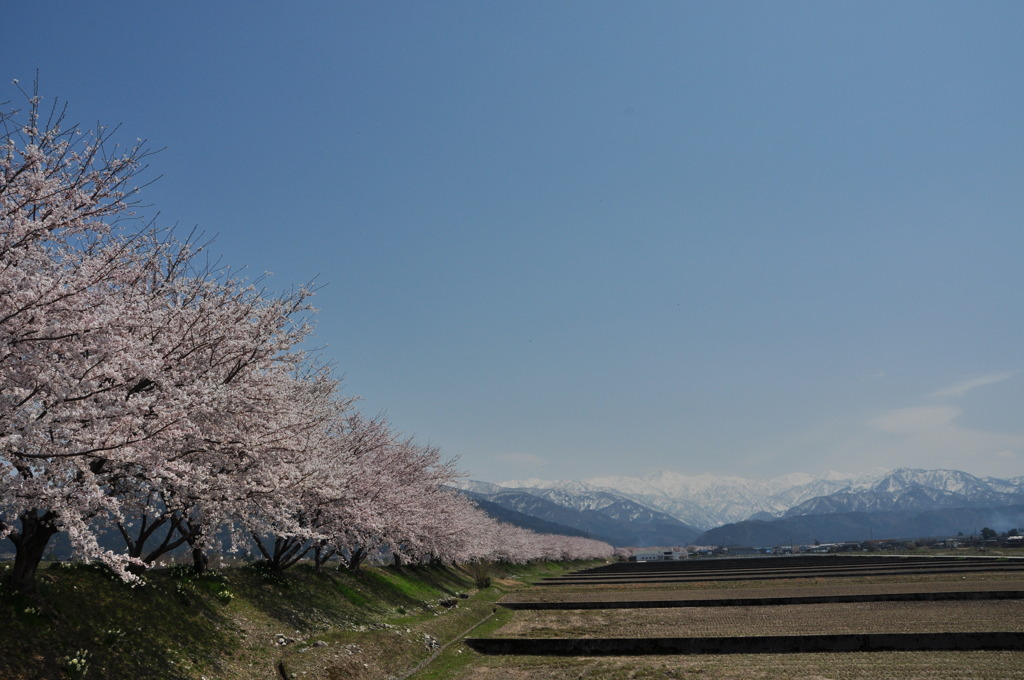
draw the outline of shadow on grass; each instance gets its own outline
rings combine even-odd
[[[280,575],[257,563],[233,571],[231,589],[267,617],[279,621],[290,630],[348,624],[365,620],[373,599],[352,584],[353,579],[333,570],[317,572],[309,565],[298,565]]]
[[[382,601],[393,607],[419,608],[433,600],[450,597],[471,587],[471,581],[462,573],[450,568],[442,567],[428,567],[404,566],[399,568],[387,567],[361,571],[355,575],[355,580],[373,593],[377,600]]]
[[[13,679],[43,677],[76,677],[69,660],[76,657],[83,661],[87,677],[129,677],[174,680],[194,677],[192,670],[206,666],[209,659],[232,653],[236,645],[232,624],[220,605],[166,574],[154,574],[145,586],[132,588],[102,567],[78,565],[49,569],[39,574],[35,605],[15,596],[5,596],[0,607],[0,639],[4,640],[4,652],[0,657],[0,677]]]

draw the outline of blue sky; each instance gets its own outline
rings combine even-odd
[[[119,124],[126,142],[141,136],[164,151],[153,158],[146,197],[162,224],[216,234],[215,253],[281,289],[318,277],[318,342],[367,412],[386,411],[396,427],[457,456],[470,477],[487,480],[645,474],[656,470],[766,477],[792,472],[863,471],[877,466],[954,467],[979,475],[1024,475],[1024,266],[1024,5],[1014,2],[586,2],[347,2],[5,3],[0,75],[30,83],[39,68],[43,94],[68,101],[72,121]]]

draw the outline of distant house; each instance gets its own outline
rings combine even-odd
[[[726,554],[730,556],[742,557],[746,557],[760,555],[764,549],[762,548],[750,546],[730,546],[725,549]]]
[[[638,562],[673,561],[685,560],[687,557],[687,552],[684,550],[674,550],[638,551],[633,553],[632,559]]]
[[[815,545],[811,545],[801,546],[800,551],[804,553],[820,554],[827,553],[834,551],[835,544],[817,544]]]

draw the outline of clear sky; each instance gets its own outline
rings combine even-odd
[[[4,2],[0,100],[15,100],[11,78],[30,84],[38,67],[43,94],[68,101],[72,121],[119,124],[124,138],[167,148],[152,160],[150,176],[163,176],[145,195],[162,222],[218,235],[213,251],[280,289],[318,277],[318,342],[368,413],[386,411],[397,428],[440,447],[476,480],[642,474],[658,470],[764,477],[793,472],[862,471],[878,466],[951,467],[982,475],[1024,475],[1024,2],[537,2],[32,2]]]

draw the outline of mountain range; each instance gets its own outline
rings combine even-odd
[[[566,527],[565,531],[552,530],[547,533],[582,534],[616,545],[688,544],[701,532],[666,513],[653,509],[614,492],[590,488],[578,483],[562,484],[556,487],[511,488],[482,482],[469,482],[462,485],[463,492],[476,501],[481,508],[489,512],[487,504],[497,505],[505,510],[537,518],[551,525]],[[490,512],[498,519],[503,518]]]
[[[621,546],[708,544],[772,545],[793,542],[864,540],[887,537],[909,538],[964,533],[986,526],[1002,531],[1024,525],[1024,477],[1005,479],[978,477],[956,470],[926,470],[903,468],[850,477],[834,473],[817,476],[795,474],[764,480],[705,475],[691,476],[665,471],[642,477],[597,477],[579,481],[518,480],[492,484],[467,480],[458,486],[473,498]]]

